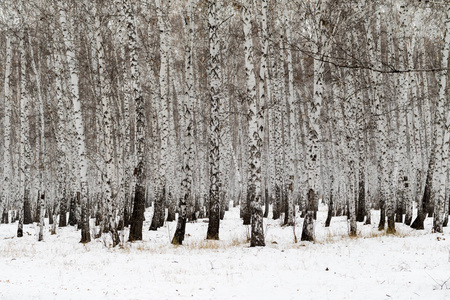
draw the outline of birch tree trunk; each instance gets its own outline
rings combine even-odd
[[[123,136],[123,147],[122,168],[121,172],[122,176],[120,185],[121,189],[119,199],[119,221],[118,230],[122,230],[126,223],[128,223],[128,217],[129,211],[128,207],[130,200],[130,188],[132,177],[131,155],[130,118],[130,79],[128,75],[128,70],[126,58],[125,44],[126,16],[121,4],[122,0],[116,0],[119,14],[118,30],[119,50],[121,63],[123,102],[123,117],[121,125],[121,133]]]
[[[345,85],[347,86],[346,95],[346,99],[344,107],[344,114],[346,126],[346,142],[347,146],[344,147],[345,151],[344,154],[347,158],[348,165],[347,168],[347,180],[348,184],[347,191],[347,197],[349,214],[348,216],[350,223],[349,236],[356,236],[357,231],[356,216],[357,191],[356,176],[356,140],[357,136],[356,119],[356,112],[357,108],[356,99],[357,88],[355,83],[355,79],[353,75],[353,70],[345,70]],[[350,48],[349,52],[351,56],[353,53],[353,42],[351,33],[347,33],[346,45]]]
[[[433,224],[433,230],[436,232],[442,233],[443,231],[445,196],[446,181],[448,164],[450,129],[450,111],[448,107],[448,101],[446,95],[448,69],[448,64],[450,48],[450,6],[448,4],[445,12],[447,13],[446,22],[442,52],[442,61],[441,65],[443,69],[440,74],[439,89],[439,96],[435,112],[435,139],[436,167],[433,179],[434,179],[435,199],[435,210]]]
[[[117,181],[115,177],[114,153],[112,120],[111,113],[112,106],[110,102],[111,89],[106,77],[106,70],[105,54],[103,46],[103,39],[101,30],[100,17],[101,7],[99,7],[95,16],[95,33],[96,47],[98,58],[99,86],[102,110],[102,123],[104,138],[104,150],[103,157],[105,168],[105,172],[102,177],[105,187],[103,201],[104,201],[103,206],[104,211],[103,216],[102,233],[110,233],[113,241],[113,246],[116,246],[120,241],[116,228],[115,215],[116,217],[115,204],[114,185]]]
[[[41,72],[36,65],[33,48],[31,41],[31,37],[29,34],[28,37],[31,63],[35,77],[36,84],[39,104],[39,125],[40,132],[39,147],[39,191],[40,195],[38,195],[39,217],[39,229],[38,242],[43,240],[44,231],[45,197],[45,191],[44,176],[46,168],[45,157],[45,148],[44,144],[45,136],[44,108],[44,101],[41,88]]]
[[[135,182],[135,191],[130,230],[129,241],[142,240],[142,228],[144,219],[146,187],[145,156],[146,152],[145,133],[146,124],[144,100],[142,93],[138,63],[137,49],[137,35],[132,4],[129,0],[123,0],[123,9],[126,15],[126,20],[128,32],[128,43],[130,54],[131,82],[131,91],[132,99],[134,99],[135,105],[135,166],[134,170]]]
[[[3,120],[4,132],[4,141],[3,164],[4,168],[2,182],[2,196],[0,206],[0,211],[2,214],[1,223],[9,223],[9,206],[11,194],[11,182],[12,178],[11,159],[10,145],[11,143],[11,103],[10,86],[12,50],[11,49],[11,39],[8,33],[6,36],[6,61],[5,68],[4,91],[4,116]]]
[[[210,93],[211,108],[210,131],[210,147],[209,151],[210,177],[209,206],[209,222],[208,226],[207,239],[219,240],[220,207],[220,187],[219,168],[220,164],[219,157],[220,149],[219,145],[220,137],[220,113],[221,79],[220,50],[218,5],[216,0],[211,0],[208,4],[209,49],[209,60],[208,81]]]
[[[246,98],[249,105],[248,115],[249,123],[249,137],[248,142],[249,150],[248,165],[249,173],[247,189],[247,203],[250,207],[251,219],[251,247],[258,246],[265,246],[263,224],[262,198],[261,183],[261,152],[263,132],[263,114],[261,109],[258,110],[258,100],[256,94],[256,80],[254,70],[252,33],[252,18],[253,0],[246,0],[242,7],[242,13],[244,36],[245,40],[244,44],[245,54],[246,86],[247,90]]]
[[[63,96],[63,90],[62,79],[64,72],[63,72],[61,56],[56,46],[56,42],[59,42],[55,35],[54,39],[55,39],[53,47],[55,52],[54,57],[55,83],[56,91],[57,107],[58,123],[56,133],[58,169],[57,173],[58,179],[58,188],[56,194],[56,206],[54,210],[54,223],[52,229],[52,234],[56,234],[57,213],[63,211],[59,208],[64,205],[65,206],[64,202],[66,202],[66,195],[67,180],[65,179],[67,175],[66,170],[69,166],[68,161],[67,141],[68,143],[67,132],[65,126],[68,119]],[[66,220],[65,208],[63,214],[60,214],[60,223]]]
[[[78,166],[80,181],[81,195],[80,193],[81,203],[81,242],[84,243],[90,242],[89,210],[88,193],[88,185],[87,170],[88,166],[86,152],[84,127],[81,108],[81,103],[79,95],[79,82],[78,69],[73,42],[69,22],[66,17],[66,10],[61,0],[58,1],[59,9],[59,17],[62,28],[63,36],[70,73],[70,85],[71,97],[73,105],[73,113],[75,121],[76,134],[77,138],[77,147],[79,159]]]
[[[409,173],[411,173],[409,161],[410,161],[407,149],[407,119],[406,108],[408,104],[408,82],[406,73],[402,73],[399,80],[400,86],[399,117],[399,128],[398,149],[397,151],[400,156],[399,171],[399,180],[398,199],[396,215],[396,222],[403,222],[404,204],[408,202],[412,201],[410,189],[411,186]],[[399,58],[400,68],[407,69],[408,65],[406,59],[406,46],[405,42],[406,36],[406,12],[407,8],[406,3],[402,3],[400,9],[401,29],[402,27],[401,36],[399,40]],[[395,228],[391,228],[388,222],[388,232],[395,232]]]
[[[161,0],[155,0],[157,8],[158,25],[160,32],[160,57],[161,59],[159,81],[160,89],[159,110],[158,117],[161,139],[161,155],[159,169],[159,182],[160,186],[157,195],[154,207],[154,213],[151,225],[149,230],[155,230],[164,225],[165,211],[165,206],[168,192],[167,189],[167,175],[168,167],[167,165],[169,157],[168,153],[169,149],[169,124],[168,89],[169,85],[168,80],[168,68],[169,64],[168,55],[168,33],[166,27],[164,13],[166,12],[165,8],[170,7],[170,1],[166,2],[162,2]]]
[[[26,75],[25,40],[26,31],[22,31],[21,33],[19,45],[20,55],[20,159],[21,181],[22,201],[19,208],[19,220],[17,234],[18,238],[23,236],[23,224],[28,224],[33,221],[28,220],[27,211],[29,209],[30,201],[30,175],[31,149],[29,139],[29,101],[26,89],[26,84],[27,80]]]
[[[314,241],[314,214],[316,203],[319,198],[320,174],[320,149],[321,131],[319,121],[323,97],[324,85],[324,66],[323,57],[326,51],[324,41],[325,39],[323,35],[321,26],[322,22],[322,11],[326,6],[326,1],[318,3],[316,14],[316,23],[319,27],[315,43],[315,55],[318,56],[314,58],[314,92],[312,101],[308,108],[309,123],[307,143],[307,158],[306,163],[308,188],[307,197],[306,214],[304,220],[301,241]]]
[[[297,125],[295,111],[294,86],[294,77],[292,55],[291,27],[288,4],[286,0],[284,0],[284,12],[285,24],[287,57],[288,73],[288,92],[289,114],[289,138],[290,144],[287,150],[288,156],[288,170],[287,193],[288,200],[286,212],[287,216],[285,224],[289,226],[294,226],[294,215],[295,211],[294,198],[295,169],[296,164],[295,155],[297,152],[296,148],[297,134]]]
[[[193,35],[194,25],[192,20],[193,0],[189,0],[186,5],[187,13],[185,17],[185,31],[186,35],[185,56],[185,84],[184,109],[185,129],[186,131],[183,140],[183,165],[182,169],[183,173],[182,190],[182,196],[179,205],[180,209],[175,233],[171,244],[181,245],[184,239],[187,214],[187,205],[191,203],[192,192],[191,191],[192,187],[193,173],[192,175],[194,157],[193,126],[193,104],[195,103],[194,92],[194,82],[192,58],[193,44]]]
[[[269,43],[268,36],[267,20],[268,0],[261,0],[261,33],[260,37],[261,49],[261,57],[259,75],[259,95],[260,103],[262,106],[264,114],[264,123],[265,131],[264,129],[263,158],[263,171],[265,175],[265,198],[264,196],[265,206],[264,217],[268,217],[269,209],[269,203],[271,194],[270,187],[270,173],[269,169],[270,161],[270,136],[268,128],[269,122],[269,114],[268,101],[270,98],[270,92],[269,90],[270,86],[268,73],[267,60]]]

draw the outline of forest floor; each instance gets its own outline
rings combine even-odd
[[[169,243],[177,222],[170,222],[155,232],[148,231],[149,221],[145,222],[144,238],[142,242],[129,243],[113,248],[108,247],[109,240],[100,238],[85,245],[79,243],[81,233],[73,227],[58,228],[56,236],[46,230],[44,242],[37,242],[38,226],[24,225],[25,233],[23,238],[15,238],[17,224],[0,225],[0,299],[175,299],[179,298],[200,299],[420,299],[450,299],[450,231],[447,227],[444,234],[431,233],[432,218],[426,219],[426,230],[416,231],[402,224],[396,223],[397,234],[388,236],[378,231],[375,225],[363,225],[358,222],[358,238],[349,238],[346,217],[333,217],[330,228],[325,228],[326,207],[322,206],[318,214],[315,243],[294,242],[294,227],[282,227],[279,220],[265,220],[266,248],[250,248],[248,243],[249,227],[243,226],[239,218],[239,208],[233,208],[225,214],[225,220],[220,223],[220,241],[205,241],[207,223],[203,220],[187,224],[185,246],[174,246]],[[295,230],[297,237],[301,236],[302,219],[298,218]],[[372,218],[378,221],[378,211],[374,211]],[[150,221],[151,209],[146,214],[146,219]]]

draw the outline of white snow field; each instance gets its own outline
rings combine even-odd
[[[24,238],[15,238],[17,224],[0,225],[0,299],[275,299],[450,299],[450,240],[449,229],[445,228],[445,234],[431,234],[431,218],[426,219],[426,230],[416,231],[397,222],[397,234],[391,237],[379,232],[375,225],[358,225],[358,238],[347,238],[347,225],[345,217],[334,217],[330,228],[324,228],[327,207],[322,206],[318,215],[315,243],[294,242],[293,227],[282,227],[279,220],[265,220],[266,248],[250,248],[247,241],[248,227],[243,225],[239,219],[239,208],[232,208],[220,225],[220,241],[206,241],[207,222],[187,223],[185,245],[176,247],[170,244],[170,237],[174,231],[177,222],[170,222],[156,232],[148,232],[149,221],[145,222],[144,241],[124,244],[113,249],[108,247],[108,241],[99,238],[85,245],[79,243],[80,233],[73,227],[58,229],[57,235],[51,235],[47,229],[44,242],[37,242],[37,225],[26,225]],[[297,219],[296,234],[300,239],[301,231],[301,219]],[[378,212],[373,212],[373,221],[378,222]],[[150,210],[145,214],[148,221],[151,215]]]

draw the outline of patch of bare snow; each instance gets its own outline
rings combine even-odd
[[[174,299],[178,298],[201,299],[429,299],[450,299],[450,246],[449,229],[445,228],[445,234],[431,234],[432,219],[428,218],[425,224],[427,230],[417,231],[396,222],[397,235],[387,236],[379,232],[376,225],[363,225],[358,222],[358,238],[347,238],[348,227],[345,217],[333,217],[330,228],[325,228],[326,207],[320,208],[315,228],[317,241],[313,243],[294,242],[294,231],[292,227],[282,227],[279,220],[265,219],[266,248],[250,248],[247,239],[250,230],[240,222],[238,206],[227,213],[220,226],[220,241],[206,241],[207,223],[202,220],[187,224],[185,245],[176,247],[170,244],[170,238],[174,233],[176,222],[170,222],[156,232],[148,230],[151,213],[147,212],[144,227],[144,241],[124,244],[113,249],[109,247],[109,239],[101,238],[84,245],[79,243],[80,233],[74,227],[58,228],[57,235],[51,235],[47,229],[44,242],[37,242],[37,225],[24,225],[25,233],[23,238],[15,238],[16,224],[0,225],[0,299]],[[295,232],[298,239],[301,235],[302,219],[297,218]],[[371,219],[377,222],[378,214],[375,210]]]

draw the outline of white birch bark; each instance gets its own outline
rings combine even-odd
[[[39,127],[40,131],[39,146],[39,158],[40,156],[39,165],[39,189],[40,193],[38,201],[39,209],[40,213],[39,214],[39,230],[38,241],[42,241],[44,233],[44,225],[45,203],[45,191],[44,176],[46,168],[45,157],[45,147],[44,143],[45,137],[44,107],[44,101],[42,93],[41,84],[41,73],[36,64],[34,54],[31,37],[29,34],[28,38],[30,51],[30,56],[32,68],[35,75],[36,86],[37,90],[39,106]]]
[[[145,183],[146,175],[145,156],[146,152],[145,133],[146,124],[145,117],[145,103],[142,94],[142,90],[140,80],[140,73],[138,64],[137,45],[137,34],[132,4],[129,0],[123,0],[123,9],[126,15],[126,27],[128,30],[128,43],[130,54],[131,96],[135,103],[135,122],[134,126],[135,140],[135,166],[134,170],[135,184],[135,192],[129,239],[131,241],[142,240],[142,228],[144,219],[146,182]]]
[[[322,10],[325,10],[327,6],[327,1],[323,1],[318,3],[315,14],[315,21],[319,28],[316,33],[315,41],[314,76],[314,90],[313,99],[308,108],[309,123],[307,143],[307,158],[306,165],[308,180],[307,213],[304,221],[301,241],[314,241],[314,225],[313,216],[315,209],[315,204],[319,198],[320,176],[320,147],[321,133],[319,119],[322,104],[324,88],[324,71],[325,73],[323,58],[327,51],[327,48],[321,26],[322,22]]]
[[[9,206],[11,194],[12,180],[11,157],[10,147],[11,143],[11,105],[10,84],[12,56],[11,41],[9,34],[6,34],[6,55],[4,87],[4,116],[3,120],[4,134],[3,166],[4,168],[2,182],[2,195],[0,209],[0,213],[2,213],[2,222],[9,222],[8,218]]]
[[[399,106],[399,126],[397,149],[397,153],[396,157],[400,156],[398,175],[399,177],[399,181],[397,201],[397,222],[402,222],[403,218],[403,209],[404,203],[412,200],[410,189],[411,186],[410,181],[410,177],[411,171],[409,162],[410,160],[407,149],[407,118],[406,109],[408,105],[408,80],[407,73],[401,73],[399,76],[400,93]],[[399,39],[399,60],[400,68],[405,69],[408,67],[405,53],[406,49],[406,44],[405,46],[407,20],[406,16],[407,10],[406,2],[402,2],[400,6],[400,18],[401,36]]]
[[[68,156],[67,146],[68,141],[67,132],[65,126],[68,119],[65,105],[63,95],[62,77],[64,73],[63,72],[62,61],[60,53],[56,46],[56,42],[59,42],[55,34],[54,46],[53,44],[54,56],[54,62],[53,64],[55,72],[55,84],[57,104],[57,114],[58,118],[56,134],[57,149],[58,171],[57,169],[58,183],[58,188],[56,194],[56,202],[57,204],[53,212],[53,221],[52,234],[56,234],[57,217],[61,203],[65,200],[66,194],[66,181],[65,179],[67,175],[66,170],[69,167],[67,158]]]
[[[155,0],[157,11],[158,25],[160,32],[160,57],[161,61],[160,66],[159,83],[160,93],[158,119],[158,123],[161,137],[161,156],[159,168],[159,175],[160,185],[154,207],[154,213],[150,230],[156,230],[164,224],[164,210],[167,197],[167,177],[169,142],[169,121],[168,116],[169,112],[168,101],[168,89],[169,85],[168,80],[168,69],[169,65],[168,54],[168,33],[166,27],[166,22],[164,14],[166,12],[165,8],[170,7],[170,1],[167,1]]]
[[[186,44],[185,45],[185,89],[183,110],[184,114],[185,134],[183,138],[183,165],[182,169],[183,173],[182,189],[182,193],[179,205],[180,209],[178,218],[176,231],[172,240],[172,243],[181,245],[184,239],[187,214],[187,205],[191,204],[193,173],[192,174],[195,151],[194,147],[193,134],[194,125],[193,122],[193,110],[195,101],[194,92],[194,86],[193,65],[192,61],[193,57],[193,38],[194,24],[192,19],[193,17],[193,0],[188,0],[186,7],[187,12],[184,19],[185,23]]]
[[[258,246],[265,246],[263,226],[262,196],[261,185],[261,154],[263,131],[263,114],[261,109],[258,110],[258,100],[256,94],[256,81],[254,69],[253,52],[253,45],[251,33],[252,27],[252,17],[253,1],[247,0],[243,3],[242,10],[242,15],[244,35],[245,66],[246,72],[246,96],[249,106],[248,114],[249,124],[249,137],[248,141],[249,153],[248,162],[249,174],[247,190],[247,203],[250,207],[251,219],[251,247]]]
[[[209,153],[210,175],[209,206],[209,222],[208,226],[207,239],[219,239],[220,207],[220,180],[219,176],[220,156],[220,148],[219,144],[220,138],[220,127],[221,81],[220,48],[218,5],[216,0],[212,0],[208,4],[209,47],[209,60],[208,81],[210,94],[211,106],[210,135],[210,146]]]
[[[121,0],[116,0],[116,5],[118,8],[119,19],[118,17],[118,30],[119,52],[121,64],[122,84],[123,118],[120,127],[121,134],[123,135],[123,149],[120,188],[119,197],[119,207],[118,212],[120,220],[119,223],[122,227],[126,221],[124,215],[126,210],[128,216],[130,212],[127,207],[130,200],[130,187],[132,178],[131,153],[130,120],[130,97],[131,93],[130,88],[130,79],[128,73],[128,69],[125,45],[126,43],[125,38],[126,34],[125,21],[125,11],[121,7]]]
[[[346,137],[345,141],[347,146],[344,147],[344,154],[347,159],[348,166],[346,167],[347,171],[347,180],[348,184],[347,191],[347,196],[348,208],[350,215],[348,216],[350,223],[349,236],[356,236],[357,231],[356,216],[357,191],[356,176],[356,140],[357,136],[356,119],[356,108],[357,110],[356,97],[357,89],[353,75],[353,70],[345,70],[345,78],[346,94],[344,106],[345,127],[346,127],[345,133]],[[346,39],[346,45],[350,55],[353,55],[353,46],[352,33],[348,32]]]
[[[20,167],[21,189],[21,201],[19,209],[19,220],[17,234],[18,238],[23,236],[24,210],[25,205],[29,205],[30,189],[30,175],[31,153],[31,149],[29,139],[30,130],[29,129],[29,100],[26,88],[26,83],[27,81],[26,74],[25,42],[25,33],[23,30],[20,34],[19,50],[20,52]]]
[[[450,112],[446,95],[449,55],[450,49],[450,6],[447,6],[446,11],[446,25],[442,47],[442,59],[441,66],[443,70],[440,72],[439,85],[439,96],[435,112],[435,143],[436,163],[434,176],[435,202],[435,209],[433,226],[433,230],[440,233],[443,232],[445,194],[446,181],[448,164],[450,128]]]
[[[288,92],[289,114],[289,138],[290,144],[287,150],[288,156],[287,162],[288,166],[288,178],[287,187],[288,198],[287,209],[286,211],[288,215],[286,225],[290,226],[294,225],[294,213],[295,209],[294,202],[294,185],[296,181],[295,178],[295,169],[296,164],[295,155],[297,152],[297,126],[295,110],[296,103],[294,97],[294,78],[292,52],[292,48],[291,25],[288,5],[287,0],[284,0],[284,12],[286,40],[287,61],[288,73]]]
[[[95,39],[96,51],[98,58],[99,90],[101,99],[102,115],[101,126],[103,127],[104,141],[104,148],[103,157],[105,168],[102,177],[104,184],[103,208],[102,233],[112,234],[113,246],[117,245],[119,241],[116,226],[115,218],[116,214],[115,207],[116,207],[114,185],[117,181],[115,177],[114,151],[112,125],[113,127],[111,112],[112,108],[110,102],[111,89],[106,76],[106,67],[105,54],[103,46],[103,39],[101,30],[100,17],[101,9],[100,7],[96,9],[95,20]]]
[[[90,242],[89,218],[88,195],[88,183],[87,170],[88,166],[86,152],[84,127],[81,108],[81,103],[79,95],[79,80],[78,69],[73,42],[73,38],[69,28],[68,22],[64,5],[61,0],[58,1],[59,9],[59,18],[62,28],[63,38],[66,50],[66,57],[68,61],[70,76],[70,88],[73,107],[73,113],[75,121],[76,134],[77,138],[78,162],[78,167],[80,179],[80,186],[81,192],[80,196],[81,200],[81,242],[84,243]]]

